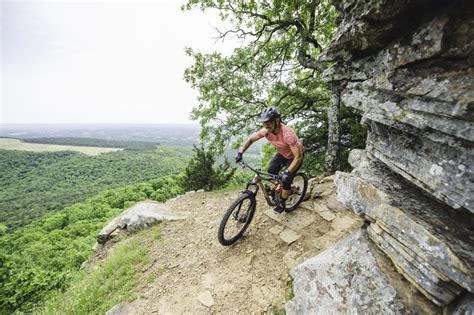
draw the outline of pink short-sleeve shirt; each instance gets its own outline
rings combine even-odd
[[[259,138],[265,137],[268,141],[274,145],[278,153],[279,153],[284,157],[288,159],[294,159],[295,157],[291,149],[296,146],[299,146],[303,152],[303,145],[299,140],[295,132],[292,128],[285,125],[281,123],[279,132],[276,134],[268,133],[266,129],[264,128],[258,131],[256,134]]]

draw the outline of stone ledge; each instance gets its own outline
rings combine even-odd
[[[402,245],[418,255],[420,260],[429,263],[431,268],[443,275],[439,278],[454,282],[458,285],[472,292],[474,288],[474,239],[472,239],[472,226],[474,226],[474,217],[467,211],[455,210],[427,196],[415,186],[407,182],[401,177],[391,172],[379,162],[363,163],[350,174],[338,172],[335,177],[338,189],[338,200],[359,214],[380,226]],[[419,285],[415,280],[414,285]],[[440,303],[441,297],[436,302]],[[409,274],[409,270],[403,270]]]
[[[367,230],[369,236],[379,248],[385,252],[396,266],[398,271],[421,291],[427,297],[432,301],[439,306],[443,306],[448,304],[456,298],[463,289],[451,281],[430,266],[428,262],[422,260],[422,258],[416,255],[410,256],[408,253],[409,249],[395,239],[389,236],[387,232],[378,227],[377,223],[373,223],[368,226]]]
[[[474,177],[473,170],[469,167],[474,159],[474,152],[453,141],[450,145],[430,140],[421,136],[408,133],[376,123],[372,122],[367,141],[367,151],[370,155],[381,161],[392,170],[453,208],[457,209],[462,207],[474,213],[474,187],[471,182]]]
[[[363,113],[363,120],[369,120],[390,126],[395,126],[398,124],[402,124],[410,126],[420,130],[432,129],[444,134],[457,138],[469,141],[474,141],[473,122],[468,120],[470,116],[460,117],[457,115],[446,116],[433,113],[428,113],[426,110],[422,111],[419,109],[431,106],[431,109],[436,106],[443,107],[448,107],[455,111],[456,105],[443,103],[442,101],[432,101],[428,102],[409,95],[398,95],[375,90],[366,86],[362,83],[357,82],[355,83],[349,83],[341,95],[341,99],[346,105]],[[469,97],[467,93],[459,97]],[[465,83],[472,85],[472,82]],[[470,110],[465,110],[472,114]]]

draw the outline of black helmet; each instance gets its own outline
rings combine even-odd
[[[277,108],[273,107],[269,107],[271,108],[266,108],[262,110],[261,115],[258,121],[259,122],[266,122],[280,117],[280,114]]]

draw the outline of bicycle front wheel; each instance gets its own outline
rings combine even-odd
[[[255,213],[256,203],[255,195],[248,192],[245,192],[234,201],[227,210],[221,221],[218,232],[218,239],[221,244],[225,246],[229,246],[233,244],[241,238],[248,227]]]
[[[303,200],[305,196],[307,190],[308,182],[307,176],[303,173],[297,173],[293,178],[292,184],[291,186],[290,195],[286,203],[286,212],[290,212],[296,209]]]

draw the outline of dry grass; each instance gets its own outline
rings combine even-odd
[[[123,150],[124,149],[118,148],[92,147],[78,146],[56,145],[49,144],[45,144],[27,143],[20,140],[14,139],[4,138],[0,138],[0,149],[13,150],[18,150],[38,152],[52,151],[75,151],[80,152],[87,155],[93,156],[105,153]]]

